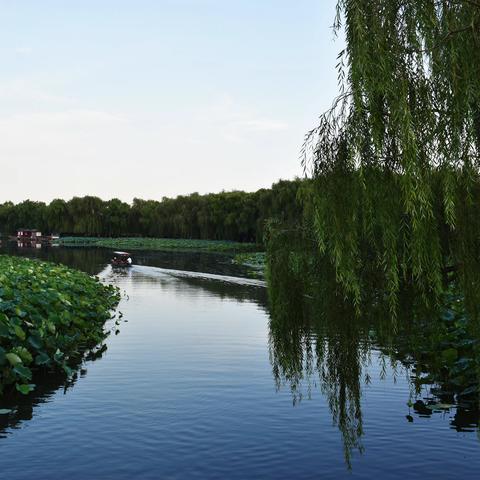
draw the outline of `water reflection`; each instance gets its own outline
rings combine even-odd
[[[32,381],[36,386],[35,390],[28,395],[21,395],[13,391],[8,394],[4,394],[1,399],[1,408],[10,412],[0,415],[0,439],[6,437],[11,430],[18,429],[23,422],[32,420],[35,408],[44,403],[48,403],[52,397],[60,390],[63,390],[63,394],[67,394],[75,385],[80,378],[86,377],[88,364],[102,358],[107,349],[106,343],[103,343],[85,353],[84,358],[76,363],[70,366],[73,372],[69,377],[63,372],[40,372],[35,375]]]
[[[439,381],[438,369],[424,348],[426,339],[434,340],[434,333],[407,316],[399,320],[396,330],[379,307],[370,309],[370,315],[358,318],[337,292],[324,290],[330,287],[318,282],[313,290],[301,268],[293,278],[286,273],[270,279],[269,297],[262,281],[238,278],[237,270],[224,259],[210,257],[209,271],[205,273],[202,259],[198,265],[188,254],[148,254],[149,267],[139,264],[128,270],[112,270],[107,264],[111,252],[103,249],[40,249],[29,254],[79,267],[119,286],[125,294],[119,310],[125,315],[107,325],[112,334],[104,347],[100,346],[89,360],[77,366],[73,379],[48,375],[36,381],[38,388],[32,395],[9,400],[0,407],[14,410],[10,415],[0,415],[1,452],[0,467],[8,478],[280,478],[312,478],[313,471],[330,478],[348,478],[344,460],[360,478],[372,478],[381,471],[386,476],[412,478],[411,458],[415,456],[417,477],[442,476],[444,469],[437,457],[447,457],[457,472],[469,472],[465,456],[478,468],[478,447],[473,441],[478,419],[477,405],[460,398],[448,383]],[[61,452],[79,451],[60,462],[53,477],[48,466],[52,451]],[[21,463],[27,471],[24,477],[13,476]],[[458,442],[450,442],[455,432],[463,432]],[[62,401],[62,392],[69,393],[68,401]],[[27,421],[31,429],[18,428]],[[372,293],[371,305],[378,305]],[[105,359],[93,365],[96,357]]]
[[[111,257],[111,250],[96,248],[83,248],[75,247],[67,248],[49,245],[41,245],[40,248],[29,248],[18,246],[16,242],[4,241],[0,246],[0,253],[12,255],[51,261],[57,263],[61,263],[70,267],[78,269],[90,274],[95,275],[99,273],[109,261]]]
[[[363,430],[361,401],[363,380],[368,381],[368,368],[370,361],[370,348],[363,331],[355,321],[347,315],[339,315],[336,322],[322,322],[321,316],[306,315],[306,307],[298,309],[298,300],[292,302],[292,309],[288,309],[288,302],[284,303],[280,312],[273,307],[270,325],[270,357],[277,390],[286,385],[290,388],[294,405],[305,397],[311,398],[313,389],[319,383],[321,393],[326,397],[333,421],[342,433],[345,458],[349,466],[352,449],[363,451],[362,441]]]
[[[137,264],[128,269],[113,269],[107,264],[111,256],[111,250],[102,248],[62,247],[42,246],[42,248],[19,248],[17,244],[9,242],[0,249],[0,253],[36,258],[61,263],[99,277],[103,281],[124,287],[122,309],[129,298],[125,288],[132,294],[143,292],[145,283],[174,293],[179,297],[190,295],[212,297],[240,303],[253,302],[266,311],[267,299],[263,281],[238,277],[238,266],[232,264],[229,257],[211,254],[150,252],[146,256],[139,252],[135,257]],[[108,349],[108,341],[86,352],[83,360],[71,366],[73,373],[69,378],[62,372],[44,372],[35,376],[32,381],[37,387],[28,397],[14,392],[1,398],[0,409],[11,410],[6,414],[0,414],[0,438],[4,438],[8,432],[17,429],[23,422],[32,420],[36,407],[47,402],[61,390],[65,395],[75,386],[78,380],[86,376],[90,363],[103,358]],[[121,323],[129,321],[120,310],[105,326],[106,335],[121,333]],[[183,267],[187,266],[194,271],[173,270],[170,266]],[[210,273],[203,272],[206,260],[210,261],[209,267]],[[160,267],[149,267],[138,264],[149,263]],[[220,271],[229,275],[219,275]]]
[[[441,312],[427,310],[414,304],[410,292],[402,292],[402,308],[398,316],[393,318],[378,299],[378,291],[369,293],[368,308],[362,315],[336,290],[335,283],[327,280],[335,274],[323,266],[320,276],[300,251],[292,263],[293,251],[287,252],[278,252],[274,264],[270,266],[269,283],[270,312],[269,337],[270,360],[277,389],[289,388],[294,406],[306,398],[311,399],[317,387],[326,400],[334,423],[342,434],[346,465],[351,468],[352,452],[364,453],[364,418],[362,404],[372,382],[385,381],[390,378],[395,382],[400,378],[407,378],[410,386],[410,395],[405,397],[405,420],[411,423],[437,415],[449,415],[451,428],[459,432],[478,432],[479,418],[478,398],[473,387],[465,389],[465,385],[478,384],[478,372],[474,371],[454,376],[458,364],[464,361],[458,352],[450,346],[449,330],[436,325],[435,319]],[[459,358],[447,369],[445,352]]]
[[[242,277],[248,277],[252,274],[247,267],[233,263],[231,255],[205,252],[155,251],[136,250],[132,253],[134,260],[134,264],[141,266],[151,266],[182,271],[193,271],[213,274]],[[60,263],[85,271],[90,274],[98,274],[111,261],[113,249],[94,247],[68,247],[48,245],[41,245],[41,248],[33,248],[18,246],[16,242],[11,242],[4,239],[0,244],[0,253],[37,258]]]

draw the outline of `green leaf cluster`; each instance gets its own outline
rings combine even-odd
[[[119,292],[113,286],[101,284],[99,280],[84,273],[59,265],[16,257],[2,256],[0,258],[0,394],[13,385],[19,392],[27,394],[35,387],[31,382],[35,372],[41,369],[63,369],[68,375],[70,371],[69,364],[80,358],[85,350],[101,342],[105,337],[103,325],[119,301]]]
[[[478,219],[480,194],[480,2],[467,0],[338,0],[335,27],[345,33],[346,47],[339,55],[338,70],[341,93],[329,111],[322,115],[318,127],[309,132],[303,151],[303,165],[315,180],[311,193],[311,220],[320,252],[326,256],[335,269],[336,279],[348,295],[360,304],[364,283],[362,273],[374,266],[381,273],[390,298],[392,312],[396,310],[402,282],[414,282],[424,298],[438,300],[444,290],[443,274],[452,267],[457,270],[469,309],[473,312],[480,304],[480,223]]]
[[[127,250],[158,250],[197,251],[220,252],[234,252],[239,251],[246,252],[258,249],[258,245],[246,242],[243,243],[231,241],[188,239],[150,238],[136,237],[110,238],[85,237],[61,237],[60,244],[67,246],[93,246]]]

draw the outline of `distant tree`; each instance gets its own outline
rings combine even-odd
[[[172,198],[163,197],[160,201],[134,198],[132,206],[116,198],[106,201],[91,196],[75,197],[68,201],[56,198],[48,206],[41,202],[26,201],[16,205],[9,201],[0,205],[0,233],[12,234],[18,227],[43,229],[43,231],[86,236],[141,236],[172,238],[185,238],[248,241],[262,243],[264,225],[268,218],[273,217],[291,221],[300,217],[302,208],[295,196],[303,180],[277,182],[269,189],[264,189],[252,193],[240,191],[213,193],[201,195],[197,192]]]
[[[68,206],[66,201],[62,199],[55,199],[51,201],[47,208],[47,224],[49,232],[68,232],[73,230],[72,220],[69,214]]]
[[[42,202],[38,202],[29,200],[26,200],[14,206],[9,215],[9,229],[11,233],[20,228],[28,228],[41,230],[45,230],[47,223],[47,219],[46,204]]]
[[[76,234],[91,236],[98,236],[102,235],[104,231],[104,227],[103,227],[105,219],[104,213],[104,203],[100,198],[91,196],[87,196],[83,197],[73,197],[68,203],[68,211],[69,215],[72,219],[73,225],[73,233]]]
[[[104,221],[102,227],[102,234],[109,236],[120,236],[125,235],[128,231],[128,223],[130,210],[130,206],[126,203],[116,198],[105,202],[103,208]]]

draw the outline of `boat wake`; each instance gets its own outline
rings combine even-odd
[[[138,276],[159,278],[166,277],[181,279],[195,279],[213,281],[247,286],[262,287],[266,287],[266,282],[262,280],[231,276],[222,275],[191,271],[187,271],[146,266],[133,265],[130,269],[119,272],[108,266],[98,275],[100,279],[107,281],[119,275],[124,276],[133,277]]]

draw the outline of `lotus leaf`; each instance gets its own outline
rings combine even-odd
[[[22,258],[0,255],[0,364],[2,368],[0,372],[0,394],[13,387],[21,393],[28,394],[35,386],[25,382],[31,380],[39,369],[58,369],[69,374],[73,371],[68,364],[72,357],[78,359],[82,354],[102,341],[105,337],[104,322],[110,318],[120,298],[118,290],[112,286],[103,284],[96,278],[61,265]]]

